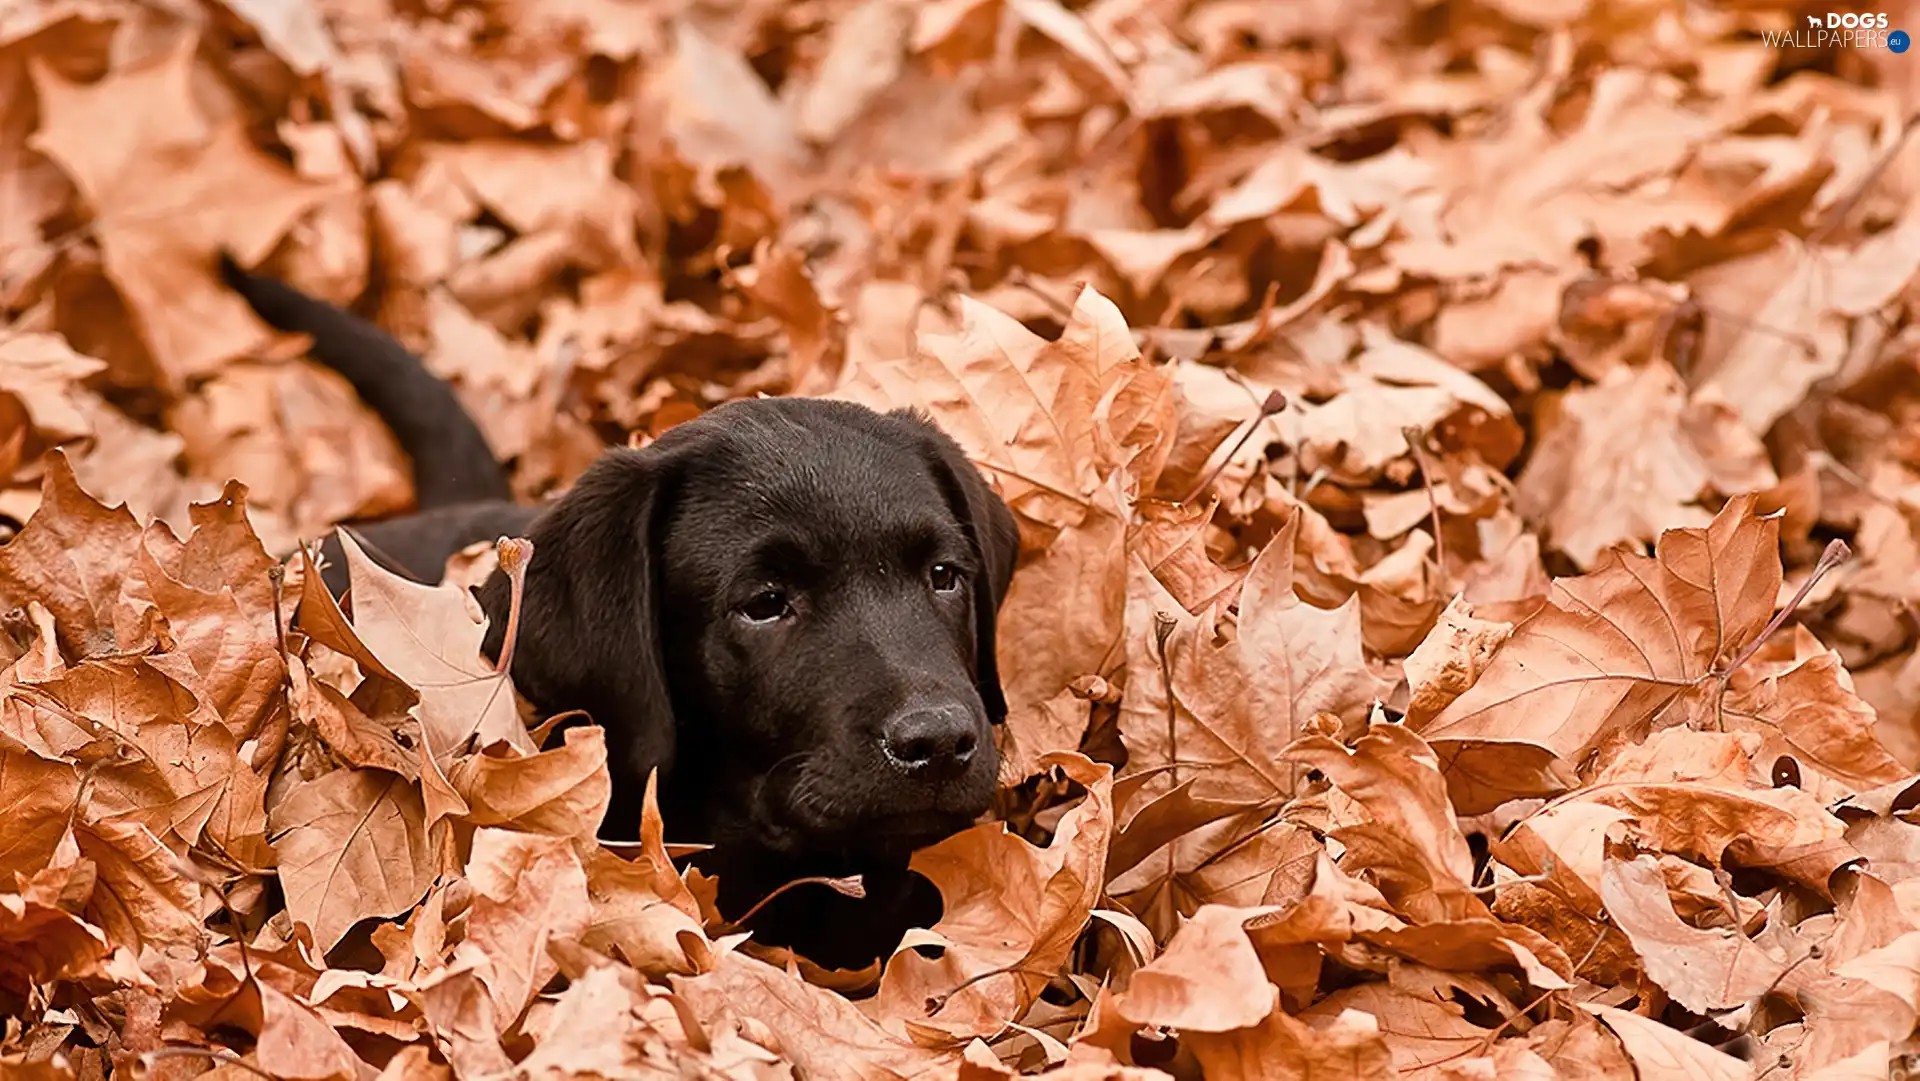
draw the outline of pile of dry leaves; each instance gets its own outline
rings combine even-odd
[[[16,530],[0,563],[0,1077],[445,1078],[1382,1078],[1877,1079],[1920,1059],[1920,137],[1920,61],[1879,48],[1777,48],[1760,40],[1824,6],[1623,0],[0,0],[0,515]],[[965,446],[1017,510],[1025,549],[999,635],[1011,712],[997,818],[918,856],[947,913],[874,971],[832,973],[764,949],[714,916],[713,882],[674,870],[671,820],[622,845],[592,840],[610,789],[598,730],[528,731],[457,585],[425,589],[359,564],[350,621],[291,553],[336,520],[402,511],[413,497],[392,440],[341,381],[265,330],[211,273],[219,247],[382,321],[456,385],[530,501],[564,487],[607,442],[645,439],[728,398],[775,392],[924,406]]]

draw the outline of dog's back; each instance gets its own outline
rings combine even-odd
[[[279,330],[311,336],[310,355],[347,379],[361,399],[384,421],[412,465],[419,512],[402,518],[353,525],[353,531],[372,557],[389,569],[421,581],[438,581],[448,558],[471,543],[525,531],[538,509],[514,505],[506,471],[453,391],[390,334],[355,315],[272,278],[249,272],[223,252],[219,264],[220,276],[268,323]],[[339,542],[329,535],[321,547],[328,565],[322,577],[337,596],[348,586]]]

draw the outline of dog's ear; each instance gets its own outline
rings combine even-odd
[[[520,618],[509,667],[517,689],[536,706],[553,711],[584,709],[606,732],[614,776],[643,777],[657,767],[664,774],[674,759],[676,736],[659,620],[660,535],[683,458],[656,446],[643,450],[611,449],[583,474],[569,492],[540,515],[526,532],[535,547],[526,571]],[[510,604],[510,582],[498,570],[475,592],[490,620],[482,651],[497,662],[504,642]],[[641,793],[614,792],[607,820],[609,829],[624,830],[637,816]]]
[[[955,514],[967,532],[983,565],[973,587],[976,649],[976,683],[991,722],[998,724],[1005,720],[1007,708],[997,669],[995,630],[998,610],[1009,588],[1019,551],[1018,523],[1007,506],[957,444],[929,418],[915,410],[901,410],[890,414],[913,428]]]

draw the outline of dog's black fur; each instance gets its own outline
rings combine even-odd
[[[1006,715],[993,649],[995,616],[1011,577],[1019,540],[1011,513],[951,439],[924,417],[811,398],[732,402],[671,430],[644,450],[611,449],[548,509],[517,507],[506,498],[505,474],[450,391],[393,338],[355,316],[223,260],[222,274],[270,324],[314,337],[312,355],[345,375],[387,422],[415,464],[420,513],[354,529],[383,564],[420,581],[438,581],[448,556],[474,541],[512,533],[534,541],[511,673],[520,692],[547,714],[583,709],[607,732],[614,792],[602,836],[633,838],[647,773],[660,768],[662,813],[675,838],[715,844],[695,861],[720,877],[722,911],[732,918],[795,877],[864,875],[868,898],[858,903],[816,884],[785,892],[748,923],[760,941],[791,945],[820,964],[854,968],[888,952],[909,925],[927,925],[939,913],[937,892],[905,869],[910,852],[962,829],[987,809],[999,765],[990,727]],[[475,592],[490,620],[484,651],[497,660],[506,628],[509,582],[497,572]],[[337,595],[348,583],[339,569],[324,576]]]

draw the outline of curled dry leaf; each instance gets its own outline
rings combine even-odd
[[[494,670],[479,651],[486,628],[472,617],[464,592],[450,586],[430,587],[411,582],[377,566],[347,532],[340,534],[349,569],[355,616],[353,630],[388,670],[419,693],[421,728],[427,751],[443,766],[462,750],[484,748],[498,741],[524,754],[534,749],[519,716],[508,677]]]
[[[1694,928],[1675,914],[1658,862],[1644,855],[1632,860],[1608,860],[1602,868],[1602,897],[1608,913],[1639,954],[1646,975],[1682,1005],[1696,1014],[1735,1007],[1771,988],[1787,968],[1788,960],[1770,955],[1766,949],[1733,930]]]
[[[1421,738],[1400,725],[1374,724],[1350,751],[1325,736],[1306,736],[1285,751],[1286,760],[1317,769],[1365,811],[1350,822],[1337,818],[1331,834],[1350,850],[1347,866],[1367,866],[1397,909],[1424,923],[1482,915],[1485,907],[1468,892],[1473,875],[1473,858],[1449,801],[1437,758]]]
[[[1223,1033],[1258,1025],[1278,1006],[1278,991],[1266,978],[1261,959],[1246,931],[1247,922],[1275,912],[1277,908],[1240,909],[1208,904],[1197,911],[1175,934],[1164,953],[1134,974],[1118,1008],[1133,1023],[1178,1029],[1190,1033]]]

